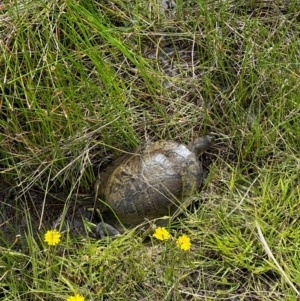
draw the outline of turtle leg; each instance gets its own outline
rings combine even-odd
[[[112,226],[106,223],[102,222],[98,224],[97,224],[95,232],[96,236],[98,239],[106,237],[112,237],[118,235],[120,235],[120,232]]]

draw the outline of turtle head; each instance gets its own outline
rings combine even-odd
[[[195,139],[195,140],[190,143],[189,144],[189,149],[198,156],[202,153],[213,144],[215,137],[214,135],[210,134],[207,135],[202,137],[199,137]]]

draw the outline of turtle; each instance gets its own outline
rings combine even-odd
[[[190,195],[199,190],[204,178],[204,171],[198,157],[202,153],[211,146],[215,137],[211,134],[198,138],[186,145],[174,141],[166,140],[161,140],[154,142],[149,142],[137,148],[134,152],[125,154],[114,161],[107,169],[100,173],[100,177],[95,184],[95,200],[100,200],[98,209],[102,221],[96,226],[96,237],[101,238],[108,236],[114,236],[125,231],[125,229],[131,228],[139,225],[148,220],[154,220],[166,216],[171,216],[184,205],[185,201]]]

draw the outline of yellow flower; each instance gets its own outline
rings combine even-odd
[[[159,227],[157,228],[156,229],[154,235],[153,233],[153,237],[154,237],[159,240],[168,240],[170,237],[171,236],[169,232],[163,227]]]
[[[181,236],[177,239],[176,243],[179,248],[185,251],[189,250],[191,247],[191,245],[190,238],[186,235],[185,234]]]
[[[85,301],[84,297],[80,296],[82,295],[76,294],[74,296],[70,296],[67,300],[68,301]]]
[[[60,232],[59,232],[55,230],[48,230],[45,234],[44,239],[46,243],[47,241],[48,245],[53,246],[59,243],[60,241],[61,236]]]

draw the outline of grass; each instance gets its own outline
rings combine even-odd
[[[167,228],[173,237],[165,243],[130,231],[114,240],[98,240],[86,237],[72,238],[65,232],[58,246],[50,247],[43,241],[43,232],[38,236],[31,235],[30,228],[26,237],[27,250],[14,251],[13,242],[0,246],[0,295],[3,300],[64,300],[77,292],[89,300],[297,300],[300,292],[299,233],[299,144],[300,84],[299,80],[300,28],[299,1],[176,1],[176,9],[163,10],[159,1],[59,1],[35,1],[23,0],[0,5],[0,78],[0,175],[1,187],[10,188],[17,201],[28,191],[37,190],[45,194],[51,191],[86,192],[91,190],[100,168],[122,152],[128,151],[147,140],[172,139],[185,143],[210,131],[217,135],[216,143],[203,157],[205,163],[212,163],[203,191],[195,196],[195,203]],[[190,251],[179,250],[174,241],[182,234],[188,235],[193,243]],[[1,193],[1,207],[7,202]]]

